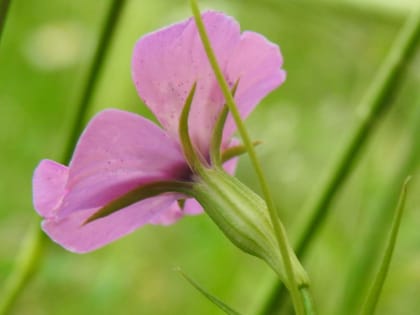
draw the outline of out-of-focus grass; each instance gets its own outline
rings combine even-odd
[[[346,7],[283,1],[247,1],[208,2],[206,6],[225,11],[241,21],[241,27],[259,32],[281,45],[288,76],[287,83],[264,100],[248,121],[253,137],[265,141],[258,149],[287,229],[293,234],[301,206],[316,185],[356,120],[363,114],[356,106],[401,25],[402,17],[350,9]],[[72,254],[49,242],[44,262],[39,272],[18,301],[13,314],[212,314],[217,311],[171,269],[178,266],[237,309],[247,313],[262,299],[268,279],[273,275],[263,263],[241,253],[228,242],[206,216],[185,219],[171,227],[146,227],[123,239],[96,252],[85,255]],[[59,158],[62,152],[100,27],[108,2],[64,1],[15,1],[12,5],[0,49],[0,284],[10,270],[23,234],[36,217],[31,204],[31,178],[33,169],[41,158]],[[321,314],[332,314],[341,295],[351,259],[363,242],[374,206],[380,202],[381,192],[398,168],[410,143],[407,135],[416,107],[420,106],[420,55],[418,54],[407,75],[400,95],[384,118],[345,188],[333,205],[334,209],[307,262]],[[117,32],[90,110],[90,115],[105,107],[117,107],[151,116],[137,97],[130,76],[131,49],[141,35],[190,15],[185,1],[129,1]],[[381,314],[414,314],[420,307],[418,283],[420,279],[419,226],[419,181],[415,175],[409,194],[406,213],[395,257],[379,308]],[[240,161],[238,176],[247,184],[257,190],[257,183],[246,157]],[[419,174],[417,166],[412,173]]]

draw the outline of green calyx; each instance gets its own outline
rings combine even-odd
[[[230,241],[245,252],[265,260],[268,264],[288,286],[287,279],[278,245],[273,227],[271,223],[266,203],[260,197],[238,180],[220,169],[213,168],[206,170],[192,186],[192,194],[199,203],[201,204],[205,211]],[[296,279],[302,286],[308,283],[307,276],[303,269],[295,268],[299,271],[296,275]],[[292,262],[300,266],[295,256]]]

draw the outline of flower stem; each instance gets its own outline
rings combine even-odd
[[[301,272],[292,264],[291,253],[291,249],[289,245],[284,227],[279,220],[272,196],[264,176],[262,168],[260,164],[248,133],[243,123],[236,105],[227,83],[218,64],[216,57],[212,48],[203,23],[198,6],[195,0],[190,0],[191,6],[195,19],[196,24],[208,58],[224,96],[227,104],[246,148],[248,152],[252,163],[258,177],[264,198],[266,201],[270,216],[277,239],[287,275],[288,282],[294,306],[297,314],[305,314],[304,309],[303,300],[300,294],[299,285],[308,285],[308,283],[298,283],[296,277],[295,272]],[[306,274],[300,277],[306,281]]]
[[[121,12],[126,0],[113,0],[109,8],[109,12],[107,16],[90,70],[83,91],[72,129],[62,156],[61,161],[68,163],[71,157],[74,146],[81,131],[83,123],[94,89],[99,72],[105,58],[106,52],[118,21]],[[45,242],[43,242],[43,234],[38,226],[34,230],[28,234],[28,239],[24,241],[18,258],[14,270],[6,280],[6,284],[2,293],[2,303],[0,306],[0,315],[7,314],[14,302],[30,279],[29,275],[35,273],[37,265],[35,262],[37,262]],[[2,24],[0,24],[0,33],[2,28]],[[2,1],[2,5],[8,1]],[[4,13],[0,18],[4,18]]]
[[[365,114],[354,128],[345,144],[336,159],[323,182],[304,208],[304,213],[309,213],[309,217],[298,238],[296,249],[298,257],[304,256],[312,240],[327,216],[330,208],[329,207],[333,199],[342,187],[350,172],[354,166],[361,149],[371,134],[380,115],[391,102],[400,82],[400,78],[404,70],[415,50],[416,43],[420,35],[420,10],[416,10],[407,20],[400,33],[394,43],[390,52],[379,70],[361,103],[361,108]],[[267,303],[262,314],[272,314],[277,307],[279,300],[273,297],[281,295],[284,289],[279,283],[274,286]]]
[[[0,42],[1,44],[1,40],[5,23],[7,15],[11,0],[2,0],[0,4]]]

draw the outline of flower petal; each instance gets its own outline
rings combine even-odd
[[[106,217],[93,221],[83,226],[84,221],[99,209],[95,208],[87,210],[78,211],[62,219],[50,218],[43,221],[42,227],[52,240],[70,251],[78,253],[83,253],[95,250],[127,234],[148,223],[152,218],[171,205],[176,197],[170,194],[152,198],[146,199],[123,209]]]
[[[35,209],[41,216],[45,217],[52,216],[54,211],[60,205],[65,193],[65,187],[68,177],[68,168],[65,166],[50,160],[42,160],[34,171],[33,182],[33,201]]]
[[[194,143],[203,154],[207,156],[211,134],[220,109],[225,102],[217,83],[198,34],[194,20],[191,18],[187,20],[169,27],[147,35],[139,40],[135,47],[132,65],[132,75],[139,95],[150,108],[166,130],[176,138],[178,134],[179,117],[188,94],[194,82],[198,82],[190,115],[194,120],[190,122],[190,134]],[[239,24],[234,20],[220,13],[212,12],[205,12],[202,17],[216,54],[221,65],[225,65],[229,58],[231,52],[238,43],[240,38]]]
[[[163,126],[173,137],[177,138],[180,113],[193,83],[197,81],[197,88],[190,115],[190,134],[194,144],[205,157],[208,153],[209,145],[214,125],[221,108],[225,102],[206,55],[194,22],[192,18],[187,20],[147,35],[140,39],[136,45],[132,63],[132,75],[139,95],[150,108]],[[278,47],[266,40],[263,36],[250,32],[246,32],[241,35],[238,23],[232,18],[220,13],[208,11],[202,15],[203,20],[218,61],[228,83],[232,87],[239,79],[239,85],[236,94],[237,105],[244,119],[264,96],[283,82],[285,77],[285,72],[281,70],[282,58]],[[226,140],[234,133],[235,128],[232,118],[228,118],[224,139]]]
[[[100,207],[140,185],[159,180],[181,179],[188,171],[188,167],[177,142],[165,134],[163,130],[149,121],[137,115],[128,112],[117,110],[105,110],[92,119],[78,142],[74,155],[69,167],[69,176],[66,188],[68,192],[57,215],[62,218],[74,211]]]
[[[240,42],[235,48],[231,55],[226,67],[226,73],[229,78],[239,78],[239,82],[237,90],[235,94],[235,100],[242,118],[245,119],[255,107],[266,95],[284,82],[286,77],[286,72],[281,67],[283,63],[283,59],[278,45],[269,42],[266,38],[259,34],[247,31],[242,34]],[[226,122],[224,133],[224,139],[228,140],[236,129],[235,123],[230,115]]]

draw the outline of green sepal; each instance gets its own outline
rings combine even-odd
[[[247,153],[247,148],[243,145],[236,145],[238,146],[233,146],[227,149],[222,153],[221,158],[221,162],[223,163],[233,158],[241,155],[245,153]],[[257,140],[252,143],[254,147],[262,143],[262,141]]]
[[[203,165],[206,163],[205,159],[199,155],[199,154],[195,149],[191,141],[189,134],[189,126],[188,121],[189,115],[191,108],[192,102],[195,94],[197,83],[195,82],[192,87],[188,95],[182,110],[180,117],[179,127],[178,131],[181,144],[184,155],[190,167],[195,173],[199,173],[203,169]]]
[[[405,206],[405,202],[407,193],[408,184],[412,177],[408,177],[405,181],[402,188],[399,198],[391,228],[390,235],[386,249],[378,272],[375,278],[372,286],[361,312],[361,315],[373,315],[375,311],[381,292],[387,276],[391,260],[396,243],[397,237],[399,230],[400,225]]]
[[[176,268],[175,271],[179,272],[184,279],[185,279],[195,288],[205,297],[227,315],[242,315],[236,311],[218,298],[213,295],[206,290],[200,285],[190,277],[183,272],[180,268]]]
[[[192,184],[188,182],[174,181],[161,181],[159,182],[149,183],[140,186],[117,198],[113,200],[89,217],[83,224],[84,225],[95,220],[105,217],[114,213],[126,207],[143,200],[152,197],[162,194],[162,193],[173,192],[183,193],[184,194],[189,195],[192,187]]]
[[[211,140],[210,151],[210,157],[212,164],[218,167],[222,167],[221,146],[223,138],[223,131],[225,124],[229,111],[228,105],[224,105],[220,113],[215,125],[212,136]],[[237,80],[234,85],[231,92],[232,96],[234,96],[238,88],[239,80]]]

